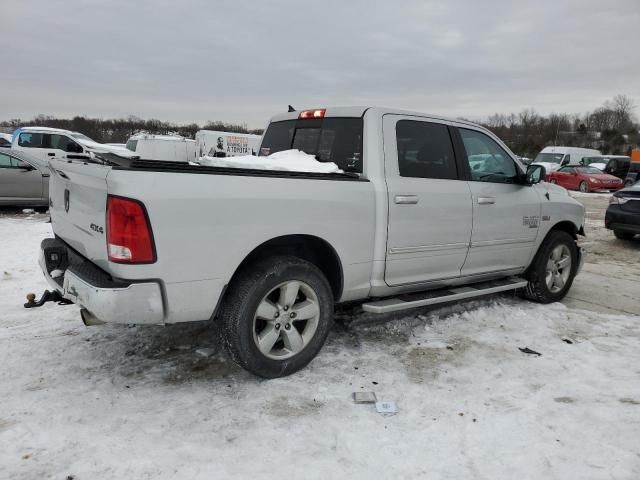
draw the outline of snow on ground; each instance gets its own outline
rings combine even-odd
[[[54,478],[94,479],[133,478],[211,479],[216,478],[326,478],[533,479],[548,478],[631,479],[640,477],[640,348],[640,317],[604,315],[559,305],[541,306],[506,296],[433,311],[382,324],[334,328],[324,349],[308,368],[291,377],[268,381],[257,379],[232,364],[221,352],[212,326],[199,324],[152,327],[107,326],[86,328],[81,324],[77,307],[49,305],[37,310],[23,310],[24,293],[47,288],[36,264],[39,241],[51,232],[40,214],[27,219],[0,218],[0,470],[0,477],[15,479]],[[355,405],[351,398],[352,391],[375,391],[379,399],[397,401],[399,414],[383,417],[370,405]],[[517,347],[529,347],[543,356],[523,354]],[[195,352],[209,347],[214,353],[208,358]]]
[[[255,169],[262,170],[292,171],[299,172],[332,173],[342,173],[342,171],[334,162],[321,162],[316,159],[314,155],[310,155],[298,150],[286,150],[267,156],[254,156],[250,155],[227,157],[218,157],[204,156],[199,158],[199,164],[206,166]]]
[[[570,196],[578,199],[589,198],[600,198],[604,197],[609,198],[614,194],[611,192],[604,191],[598,192],[583,192],[570,190],[569,192]]]

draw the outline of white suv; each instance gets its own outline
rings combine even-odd
[[[14,132],[12,149],[26,152],[45,161],[53,158],[90,159],[92,153],[103,153],[108,152],[128,157],[136,155],[123,147],[112,146],[98,143],[81,133],[67,130],[45,127],[23,127]]]

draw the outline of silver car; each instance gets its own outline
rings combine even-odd
[[[11,149],[0,149],[0,206],[48,206],[49,190],[49,172],[47,163],[31,155]]]

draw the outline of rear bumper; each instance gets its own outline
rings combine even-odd
[[[163,324],[165,316],[162,290],[160,284],[154,281],[131,282],[115,279],[70,249],[62,242],[56,239],[46,239],[42,242],[39,263],[47,282],[64,297],[87,311],[98,321],[108,323],[145,324]],[[57,260],[64,262],[56,266],[51,257],[55,253]]]

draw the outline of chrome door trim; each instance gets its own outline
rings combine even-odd
[[[469,247],[468,243],[453,243],[451,244],[431,245],[419,246],[397,247],[391,247],[388,252],[390,255],[399,254],[416,253],[437,251],[441,251],[462,249],[466,249]]]

